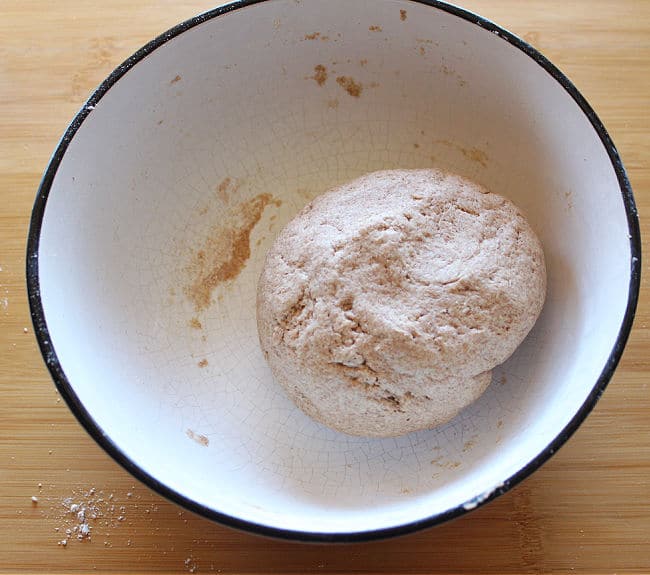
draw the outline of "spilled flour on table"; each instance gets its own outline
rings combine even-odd
[[[104,546],[111,547],[110,539],[110,530],[117,528],[127,519],[127,507],[111,493],[107,494],[102,491],[91,488],[87,490],[73,490],[71,496],[56,499],[46,498],[49,502],[54,504],[50,508],[50,513],[46,514],[46,518],[54,517],[57,521],[57,525],[54,529],[58,538],[57,544],[62,547],[66,547],[73,542],[90,542],[97,529],[101,527]],[[126,497],[131,498],[133,493],[129,492]]]

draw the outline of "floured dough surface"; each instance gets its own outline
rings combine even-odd
[[[490,370],[510,356],[532,328],[542,308],[547,286],[542,246],[520,211],[509,201],[464,178],[435,170],[395,170],[372,173],[325,193],[310,203],[284,228],[269,251],[259,283],[257,307],[258,329],[261,346],[275,377],[296,404],[316,420],[345,433],[366,436],[394,436],[443,424],[481,395],[491,381]]]

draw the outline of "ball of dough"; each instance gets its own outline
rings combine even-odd
[[[395,436],[443,424],[480,396],[492,380],[490,370],[510,356],[534,325],[545,300],[546,276],[542,245],[523,216],[511,202],[464,178],[435,170],[395,170],[371,173],[321,195],[311,202],[282,230],[267,255],[258,288],[257,317],[260,344],[274,376],[295,403],[313,418],[344,433],[365,436]]]

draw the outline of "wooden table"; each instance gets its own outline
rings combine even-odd
[[[212,6],[211,0],[57,0],[2,0],[0,7],[0,381],[0,571],[49,572],[128,572],[151,571],[245,573],[280,572],[445,573],[650,572],[650,314],[648,274],[644,277],[635,326],[618,371],[595,411],[560,453],[524,483],[486,507],[441,527],[387,542],[333,547],[270,541],[224,528],[189,514],[135,482],[88,437],[59,398],[45,368],[32,333],[25,291],[24,268],[25,241],[32,203],[42,173],[61,134],[88,94],[114,67],[152,37],[180,21]],[[617,144],[635,190],[647,254],[650,228],[650,1],[464,0],[464,6],[500,23],[536,46],[570,77],[595,108]],[[102,526],[98,525],[90,542],[71,539],[66,547],[57,544],[74,523],[61,504],[66,497],[83,497],[92,487],[115,506]]]

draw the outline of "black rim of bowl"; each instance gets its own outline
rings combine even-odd
[[[228,526],[261,535],[307,542],[353,542],[374,540],[402,535],[436,525],[461,515],[488,502],[507,491],[531,474],[553,455],[572,435],[596,404],[611,378],[620,359],[631,329],[639,293],[641,262],[641,244],[638,217],[631,187],[618,153],[605,128],[591,107],[570,80],[539,52],[521,39],[490,21],[464,9],[435,0],[411,0],[443,11],[463,19],[497,35],[526,54],[556,80],[577,103],[594,128],[607,152],[617,177],[627,216],[631,257],[631,273],[626,312],[614,346],[599,377],[587,398],[571,420],[545,449],[485,499],[480,498],[427,518],[391,527],[374,530],[338,533],[289,530],[255,523],[224,514],[190,500],[147,473],[128,457],[121,450],[102,430],[78,399],[59,362],[48,331],[40,293],[38,252],[41,228],[49,193],[59,166],[73,137],[95,105],[124,74],[150,53],[171,39],[202,23],[237,9],[267,1],[265,0],[237,0],[187,20],[155,38],[116,68],[96,90],[70,124],[58,145],[43,176],[34,204],[28,237],[26,265],[28,295],[33,324],[40,349],[52,377],[61,395],[83,427],[110,456],[135,477],[166,498],[202,516]]]

